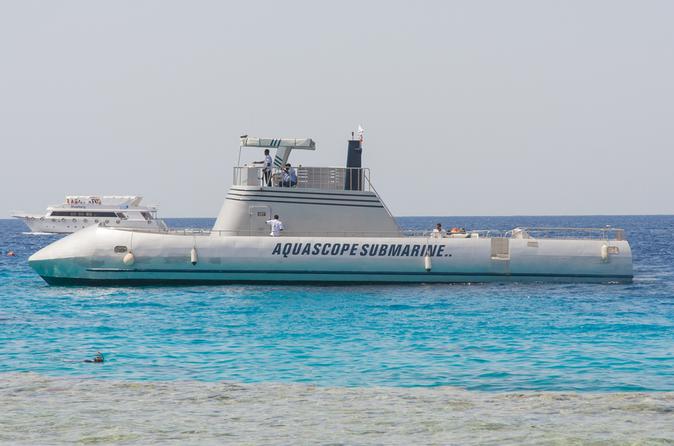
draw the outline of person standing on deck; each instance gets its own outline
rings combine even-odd
[[[271,225],[271,231],[270,236],[274,237],[278,237],[280,236],[280,232],[283,231],[284,227],[282,221],[279,220],[279,216],[274,214],[274,218],[265,222],[270,225]]]
[[[252,163],[257,164],[263,164],[263,184],[268,187],[272,185],[272,170],[273,162],[269,149],[265,149],[264,153],[266,158],[262,161],[256,161]]]

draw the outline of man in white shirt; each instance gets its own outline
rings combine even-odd
[[[279,219],[279,215],[274,215],[274,218],[265,222],[270,225],[271,225],[271,231],[270,236],[274,237],[278,237],[280,236],[280,232],[284,230],[283,224]]]
[[[256,161],[252,163],[257,164],[263,164],[263,184],[267,186],[271,186],[272,180],[272,170],[273,162],[269,149],[265,149],[264,153],[265,157],[264,161]]]
[[[435,228],[433,229],[432,233],[432,237],[435,238],[442,238],[445,231],[442,228],[442,227],[441,223],[437,223]]]

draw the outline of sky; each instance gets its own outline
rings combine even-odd
[[[372,182],[394,215],[495,215],[674,214],[674,1],[536,1],[247,1],[0,1],[0,164],[2,171],[0,218],[8,217],[13,209],[40,212],[70,194],[140,194],[147,204],[158,204],[163,217],[215,217],[231,182],[241,134],[264,137],[311,137],[317,142],[317,152],[294,152],[292,161],[307,166],[344,166],[349,134],[361,124],[365,129],[364,165],[370,168]],[[254,149],[247,149],[245,160],[262,159]]]

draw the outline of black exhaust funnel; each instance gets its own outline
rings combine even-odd
[[[362,170],[360,170],[362,166],[362,141],[355,139],[348,140],[348,147],[346,167],[347,167],[345,179],[345,190],[361,191],[363,185]]]

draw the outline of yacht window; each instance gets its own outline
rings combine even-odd
[[[114,252],[117,253],[122,253],[127,252],[127,248],[128,247],[119,245],[114,247]]]
[[[100,211],[96,212],[74,211],[53,211],[50,216],[69,217],[117,217],[116,212],[106,212]]]
[[[149,212],[143,211],[142,210],[141,215],[148,221],[152,220],[152,216]]]
[[[124,220],[126,220],[128,218],[124,213],[120,212],[119,212],[115,214],[117,215],[116,216],[121,219]]]

